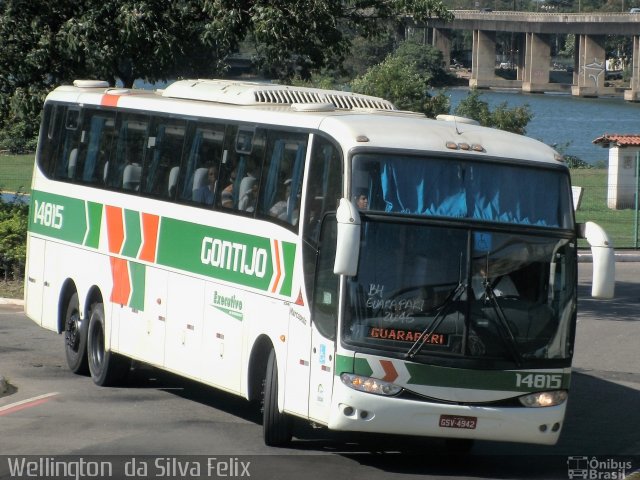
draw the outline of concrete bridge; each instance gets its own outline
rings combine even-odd
[[[633,58],[630,88],[624,91],[624,99],[631,101],[640,101],[640,13],[549,13],[502,11],[454,10],[455,19],[451,22],[432,20],[427,24],[432,44],[441,50],[448,65],[451,58],[451,30],[469,30],[473,31],[472,65],[469,86],[478,88],[501,87],[521,88],[524,92],[571,91],[572,95],[594,97],[619,93],[612,87],[605,86],[606,56],[604,45],[606,35],[621,35],[633,37]],[[564,34],[576,34],[573,76],[572,84],[550,83],[551,59],[551,35]],[[496,58],[496,32],[510,32],[515,34],[517,53],[513,60],[517,75],[516,80],[507,80],[495,76]]]

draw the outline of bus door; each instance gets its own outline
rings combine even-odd
[[[333,272],[336,244],[336,224],[335,215],[327,215],[323,221],[320,236],[320,245],[316,267],[313,298],[311,310],[312,333],[310,371],[309,404],[309,419],[328,424],[333,389],[338,311],[339,297],[339,283],[340,277]]]
[[[46,243],[44,239],[37,238],[31,235],[29,239],[29,244],[28,251],[29,251],[26,276],[26,297],[25,312],[27,316],[41,324],[42,320],[42,300],[44,280],[44,263]]]

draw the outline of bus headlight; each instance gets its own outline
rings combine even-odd
[[[566,390],[558,390],[556,391],[539,392],[519,397],[519,400],[523,406],[536,408],[543,407],[549,407],[558,405],[564,402],[568,398],[568,394]]]
[[[391,396],[395,395],[402,391],[402,387],[394,384],[377,379],[349,373],[342,373],[340,376],[342,382],[347,386],[353,389],[378,395]]]

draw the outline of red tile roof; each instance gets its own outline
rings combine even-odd
[[[592,143],[601,145],[604,147],[619,147],[640,146],[640,134],[604,134],[604,135],[595,139]]]

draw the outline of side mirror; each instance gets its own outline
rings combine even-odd
[[[587,222],[584,224],[578,224],[579,237],[586,238],[591,248],[593,265],[592,297],[602,299],[610,299],[614,298],[615,281],[615,258],[613,245],[609,236],[600,226],[593,222]]]
[[[336,253],[334,267],[334,273],[350,276],[356,275],[357,271],[359,255],[361,222],[358,210],[347,198],[341,198],[336,214],[337,226],[337,238]]]

